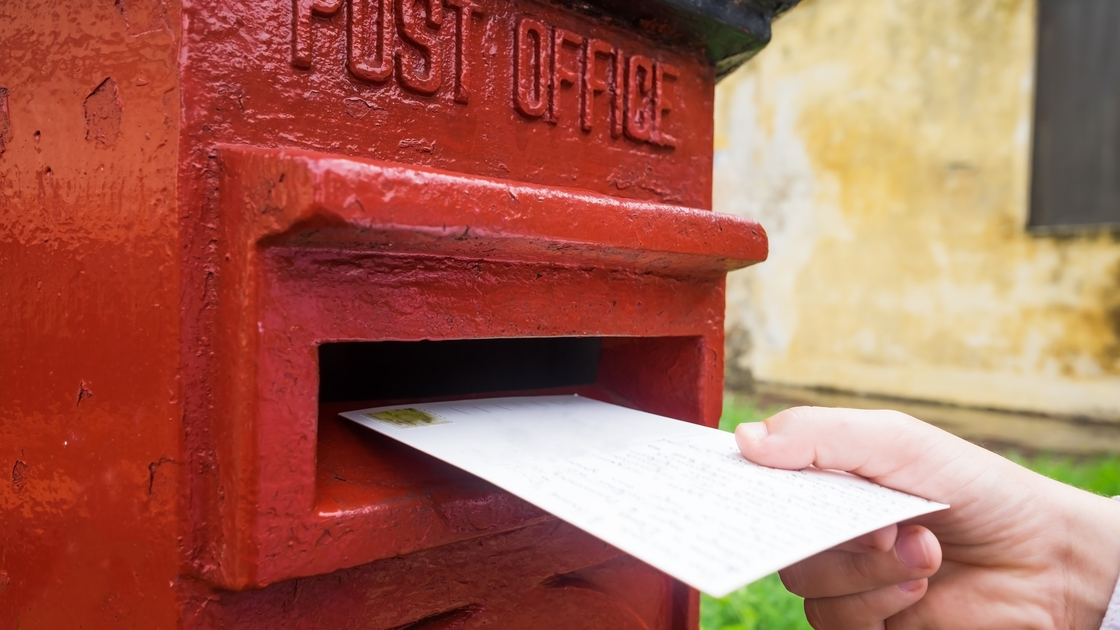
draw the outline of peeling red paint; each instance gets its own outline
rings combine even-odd
[[[101,82],[89,95],[83,103],[83,108],[86,125],[86,139],[105,147],[111,147],[118,141],[122,119],[122,106],[116,82],[110,77]]]

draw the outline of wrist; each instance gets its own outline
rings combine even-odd
[[[1062,485],[1063,501],[1057,503],[1064,527],[1065,543],[1059,563],[1063,567],[1066,590],[1064,599],[1066,607],[1065,627],[1077,630],[1099,630],[1120,575],[1120,502]]]

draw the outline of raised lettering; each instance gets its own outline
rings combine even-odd
[[[550,121],[554,124],[558,123],[561,106],[561,93],[564,86],[579,86],[580,70],[580,55],[582,51],[584,38],[576,34],[561,28],[555,28],[553,36],[552,65],[550,109]],[[566,49],[575,53],[569,57],[564,54]]]
[[[652,101],[653,73],[653,61],[642,55],[633,55],[629,60],[627,73],[626,92],[625,133],[629,138],[639,141],[650,141],[653,124],[653,117],[651,109]]]
[[[675,149],[681,140],[667,132],[679,96],[673,87],[681,75],[679,67],[641,55],[631,55],[605,41],[546,24],[538,18],[502,14],[494,19],[515,19],[511,54],[505,59],[512,63],[513,85],[513,108],[523,117],[558,124],[562,117],[578,115],[580,131],[588,133],[606,123],[611,137]],[[488,40],[492,56],[496,51],[490,28],[480,36],[478,18],[484,15],[481,0],[292,0],[292,63],[296,68],[311,69],[314,48],[313,31],[322,18],[341,18],[339,12],[346,4],[346,69],[356,80],[382,85],[394,79],[401,89],[425,96],[441,95],[445,100],[466,105],[472,100],[472,73],[488,70],[501,74],[504,70],[484,64],[477,39]],[[365,115],[370,102],[357,97],[346,99],[348,113],[358,119]]]
[[[613,58],[613,47],[608,43],[599,39],[589,38],[586,43],[584,59],[583,84],[581,103],[581,129],[586,132],[590,132],[593,127],[595,98],[609,89],[607,78],[597,75],[598,61],[601,57]]]
[[[468,51],[470,46],[472,17],[482,15],[480,9],[468,0],[445,0],[446,4],[456,10],[457,14],[456,42],[455,51],[455,84],[454,101],[465,104],[469,101],[471,78],[471,65]]]
[[[665,132],[663,128],[664,116],[672,111],[671,99],[666,97],[666,83],[674,81],[679,75],[679,70],[673,65],[657,61],[654,66],[654,88],[652,108],[653,114],[653,127],[651,133],[651,141],[660,146],[675,147],[677,143],[677,139]]]
[[[549,29],[539,21],[523,17],[518,24],[516,35],[514,62],[515,60],[514,100],[516,108],[522,115],[532,118],[538,118],[545,114],[548,109],[550,55],[551,49],[548,35]]]
[[[293,0],[292,33],[292,65],[298,68],[311,69],[312,45],[312,28],[313,16],[331,17],[341,8],[343,0]]]
[[[623,133],[625,114],[625,56],[623,50],[620,48],[615,50],[612,79],[611,138],[619,138]]]
[[[436,94],[442,83],[442,48],[438,39],[438,31],[443,22],[443,7],[440,0],[399,0],[397,16],[399,34],[402,40],[413,47],[415,54],[407,54],[405,50],[397,51],[397,64],[398,74],[402,87],[424,95]],[[421,20],[417,15],[416,6],[421,4],[425,5],[425,19]],[[422,75],[418,69],[421,65],[425,66],[426,76]]]
[[[348,27],[348,68],[353,75],[359,79],[381,83],[391,78],[393,72],[394,48],[393,0],[350,0]]]

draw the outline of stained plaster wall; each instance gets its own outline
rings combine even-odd
[[[1069,237],[1032,235],[1027,229],[1034,74],[1035,4],[1032,0],[808,0],[777,23],[772,44],[717,89],[715,208],[761,220],[771,239],[770,260],[729,278],[729,376],[732,383],[749,379],[1002,409],[1081,415],[1120,421],[1120,242],[1114,234],[1100,232]]]

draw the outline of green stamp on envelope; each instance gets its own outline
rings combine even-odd
[[[432,413],[416,408],[404,408],[363,413],[368,418],[403,428],[410,428],[450,423],[447,419]]]

